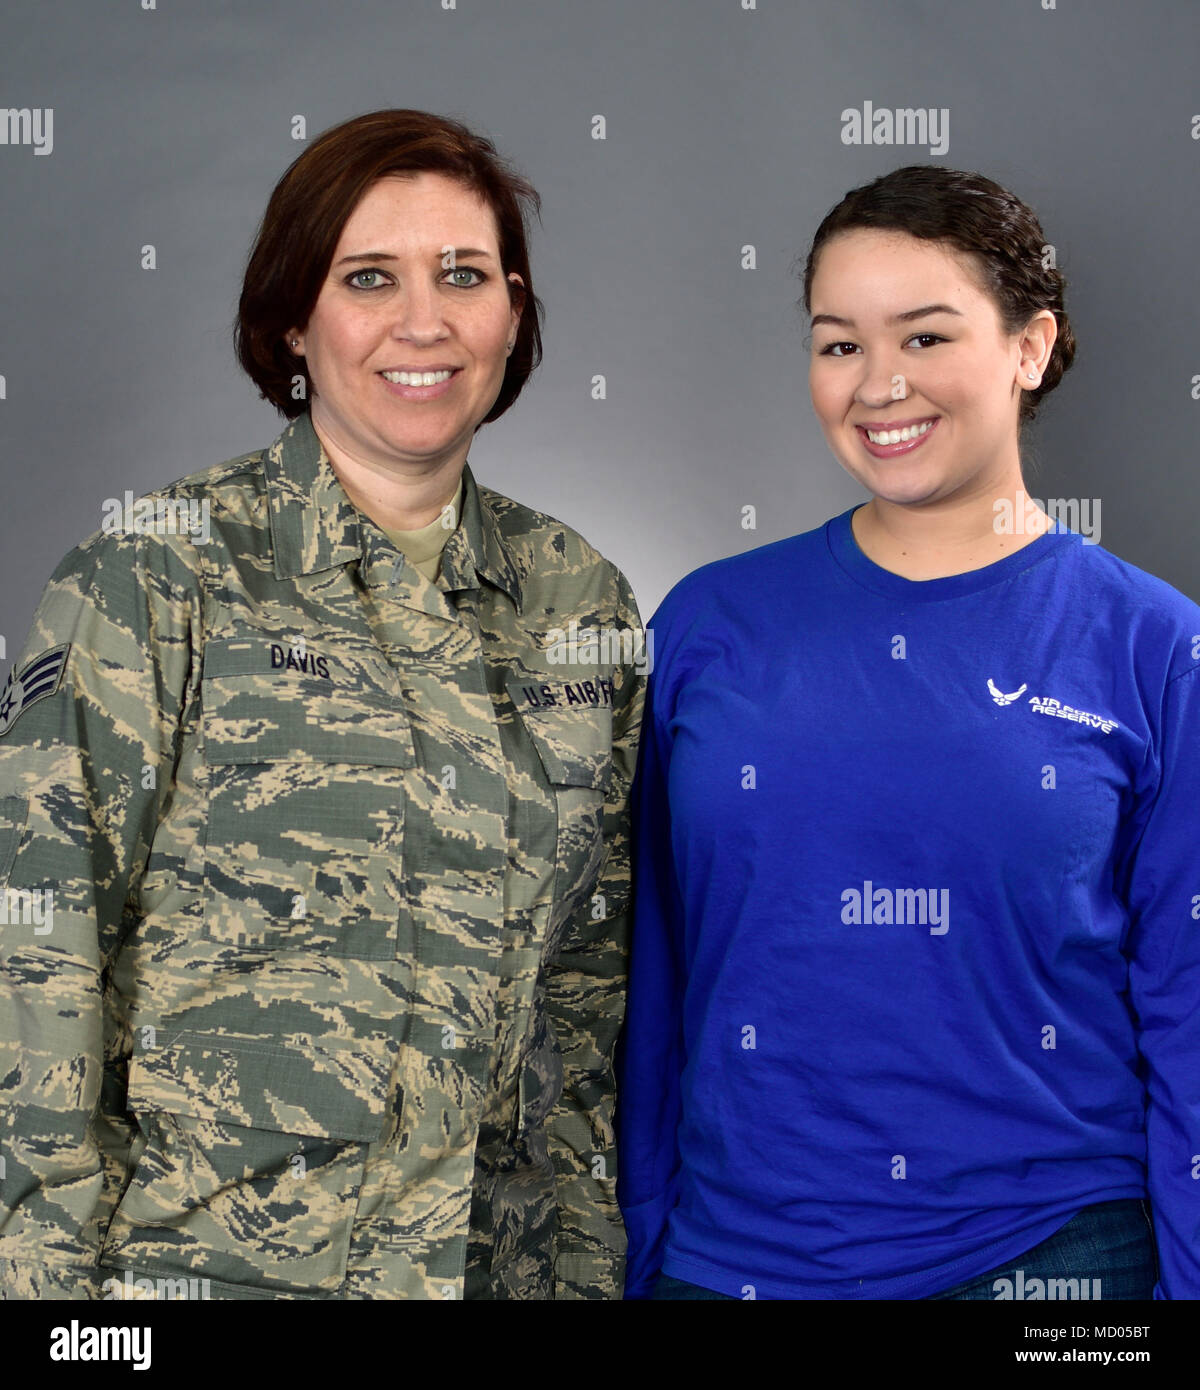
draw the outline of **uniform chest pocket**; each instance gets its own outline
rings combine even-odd
[[[204,857],[204,931],[209,938],[244,950],[318,950],[344,957],[383,959],[394,957],[404,900],[403,849],[405,804],[404,770],[416,764],[411,727],[405,710],[382,695],[338,690],[317,679],[284,679],[268,671],[224,670],[209,645],[202,688],[204,745],[209,794]]]
[[[557,819],[554,921],[566,918],[591,893],[605,856],[604,827],[605,798],[612,779],[612,682],[602,676],[578,681],[541,683],[523,678],[510,679],[506,686],[527,735],[536,750],[541,770],[554,795]]]

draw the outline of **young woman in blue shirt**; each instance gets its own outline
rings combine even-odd
[[[1075,355],[1060,275],[1034,212],[981,175],[914,165],[853,191],[822,221],[806,263],[804,306],[813,317],[809,388],[833,456],[872,496],[819,529],[705,566],[678,583],[659,608],[635,796],[635,928],[619,1102],[619,1192],[628,1235],[627,1298],[857,1299],[1190,1298],[1200,1296],[1200,693],[1200,607],[1046,514],[1024,491],[1020,433]]]

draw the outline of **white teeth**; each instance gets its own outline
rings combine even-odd
[[[448,369],[434,372],[382,372],[381,375],[391,383],[411,386],[431,386],[447,380],[453,374]]]
[[[871,442],[881,445],[893,444],[908,441],[926,433],[933,425],[935,421],[927,421],[915,427],[907,427],[901,430],[879,431],[866,430],[868,437]]]

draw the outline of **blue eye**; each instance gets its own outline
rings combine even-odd
[[[448,273],[450,277],[463,275],[476,277],[473,283],[466,284],[451,281],[458,288],[473,288],[482,283],[487,277],[480,271],[474,268],[465,266],[452,268]]]
[[[385,273],[378,269],[370,268],[363,268],[348,274],[345,282],[350,288],[362,292],[370,292],[384,287],[388,281],[383,278]],[[484,282],[488,277],[481,271],[472,267],[454,267],[447,272],[448,282],[455,288],[475,288]],[[363,283],[364,279],[373,278],[375,283]],[[456,280],[451,277],[466,277],[461,280]]]
[[[376,269],[361,269],[350,274],[347,278],[346,283],[355,289],[368,291],[380,288],[380,284],[364,285],[355,283],[360,277],[367,276],[378,277],[383,273]]]

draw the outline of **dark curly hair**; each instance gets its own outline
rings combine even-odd
[[[272,192],[248,261],[233,333],[237,359],[264,397],[291,419],[307,410],[312,389],[306,361],[290,351],[283,337],[290,326],[307,324],[344,226],[368,188],[385,175],[433,171],[453,177],[476,192],[495,214],[502,274],[519,273],[525,290],[508,282],[510,299],[519,298],[523,307],[516,338],[496,400],[481,424],[498,419],[513,403],[542,358],[541,303],[534,293],[527,246],[527,213],[540,214],[540,197],[532,185],[501,161],[492,142],[454,120],[411,108],[372,111],[327,130],[289,166]],[[295,400],[292,388],[295,376],[305,377],[305,398]]]
[[[862,228],[904,232],[921,239],[944,242],[972,257],[981,274],[983,287],[995,303],[1006,334],[1020,331],[1037,311],[1048,308],[1055,316],[1058,333],[1039,386],[1021,393],[1019,424],[1032,420],[1041,400],[1056,387],[1075,357],[1076,343],[1064,305],[1065,278],[1055,267],[1045,265],[1046,240],[1037,217],[1029,207],[1004,188],[979,173],[953,170],[936,165],[904,166],[850,191],[824,218],[815,235],[805,264],[803,306],[811,316],[811,289],[818,255],[826,242],[841,232]]]

